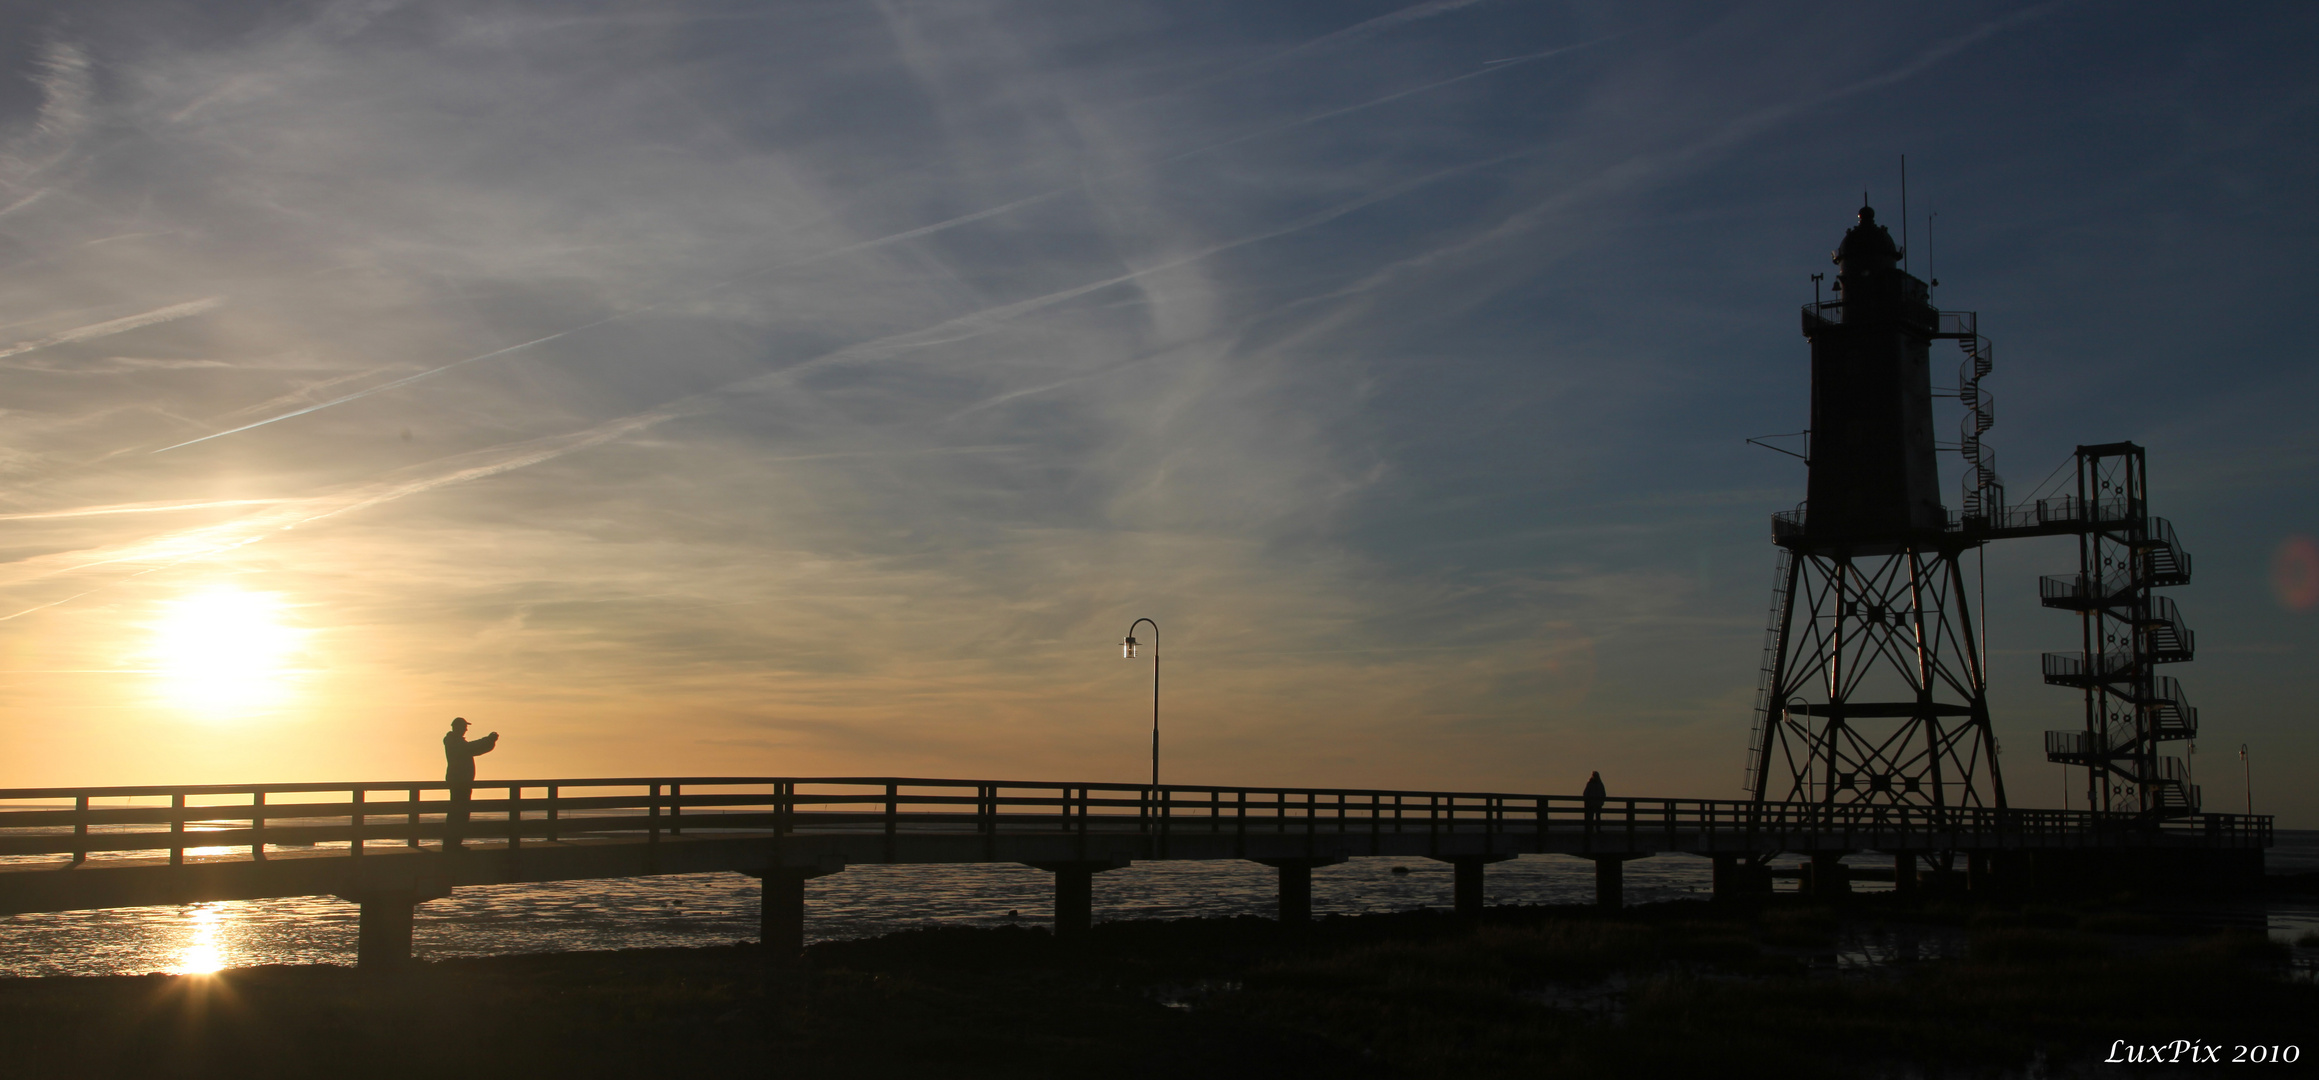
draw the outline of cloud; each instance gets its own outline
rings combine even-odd
[[[223,306],[223,298],[211,297],[171,305],[136,314],[62,331],[40,338],[0,347],[0,360],[56,346],[76,343],[126,332],[161,323],[205,314]]]
[[[2132,160],[2166,129],[2234,115],[2241,74],[2189,77],[2146,11],[2089,23],[2082,7],[1983,7],[1811,17],[1749,7],[1573,9],[1441,1],[1370,12],[1170,5],[610,3],[581,11],[525,0],[230,9],[190,26],[165,5],[130,0],[110,21],[62,21],[23,76],[40,96],[0,116],[0,432],[9,492],[0,575],[9,671],[120,671],[146,611],[186,588],[235,585],[288,597],[319,657],[303,704],[251,722],[328,762],[420,769],[395,725],[447,702],[520,720],[549,769],[902,769],[1134,776],[1139,768],[1133,677],[1106,650],[1135,615],[1167,624],[1185,776],[1522,788],[1576,757],[1666,790],[1724,793],[1743,751],[1770,557],[1760,513],[1801,497],[1790,461],[1748,457],[1741,436],[1789,428],[1805,397],[1790,295],[1848,217],[1859,173],[1905,150],[1943,200],[1943,274],[2038,311],[1988,312],[1992,326],[2116,309],[2106,290],[2188,265],[2212,280],[2237,356],[2295,355],[2267,334],[2294,307],[2239,270],[2297,233],[2296,166],[2268,150],[2166,177],[2247,185],[2274,225],[2249,232],[2215,191],[2134,193],[2085,161]],[[0,725],[89,715],[88,739],[149,746],[165,712],[132,687],[27,675],[0,689]],[[2100,288],[2039,262],[2067,244],[2018,204],[2085,187],[2102,196],[2109,243],[2178,219],[2180,259],[2105,248]],[[2008,426],[2064,431],[2032,382],[2079,387],[2103,368],[2077,326],[2008,350]],[[2168,396],[2213,463],[2234,460],[2288,394],[2249,395],[2228,424],[2187,384]],[[2189,87],[2163,108],[2124,104],[2167,70]],[[2069,81],[2038,57],[2064,45],[2104,61]],[[192,757],[147,763],[158,782],[228,765]],[[2256,46],[2195,30],[2221,56]],[[26,783],[59,774],[18,755]]]

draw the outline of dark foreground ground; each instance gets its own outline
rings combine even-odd
[[[0,1074],[45,1077],[647,1077],[691,1074],[790,1077],[1458,1077],[1822,1077],[2292,1075],[2313,1064],[2229,1064],[2237,1045],[2289,1046],[2319,1057],[2319,988],[2291,977],[2284,952],[2255,934],[2200,931],[2125,906],[1891,909],[1864,898],[1844,912],[1779,904],[1751,912],[1680,903],[1603,916],[1585,909],[1497,909],[1478,927],[1427,914],[1332,917],[1299,934],[1256,919],[1101,924],[1084,946],[1058,945],[1041,930],[929,930],[813,947],[794,973],[767,977],[757,946],[540,955],[426,963],[390,977],[325,966],[240,969],[215,976],[0,979]],[[2181,1040],[2223,1048],[2215,1066],[2102,1065],[2115,1046]],[[1953,955],[1838,973],[1808,959],[1837,941]]]

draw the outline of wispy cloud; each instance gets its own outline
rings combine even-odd
[[[0,360],[60,345],[71,344],[118,334],[165,322],[201,315],[216,310],[224,304],[223,298],[212,297],[170,305],[127,316],[62,331],[40,338],[0,347]]]
[[[171,504],[141,504],[83,507],[62,510],[0,514],[0,521],[25,521],[132,514],[168,513],[273,504],[281,500],[255,499],[235,499]]]
[[[2317,17],[2271,7],[2261,43],[2224,27],[2249,16],[1975,5],[1807,17],[1751,6],[1577,7],[1442,0],[1358,12],[1297,6],[747,3],[348,2],[297,10],[228,5],[196,26],[138,0],[103,20],[63,20],[16,75],[39,94],[0,116],[0,528],[0,727],[97,716],[72,737],[130,749],[91,781],[248,779],[249,763],[178,741],[134,671],[153,606],[190,590],[237,587],[278,594],[314,642],[299,704],[240,721],[286,775],[430,768],[407,722],[442,707],[507,716],[524,771],[729,767],[1133,774],[1142,765],[1131,675],[1102,651],[1135,615],[1168,624],[1185,777],[1538,787],[1554,761],[1582,759],[1671,792],[1727,793],[1744,740],[1770,556],[1759,514],[1800,498],[1791,461],[1743,456],[1741,436],[1790,428],[1805,395],[1789,299],[1848,218],[1859,175],[1904,151],[1942,201],[1944,290],[2035,299],[2055,327],[2000,371],[2019,460],[2066,455],[2060,432],[2190,431],[2223,462],[2305,395],[2283,375],[2239,396],[2226,424],[2196,384],[2086,420],[2073,389],[2139,354],[2208,355],[2202,380],[2292,354],[2292,303],[2231,306],[2229,350],[2096,315],[2190,277],[2211,293],[2270,298],[2303,225],[2292,139],[2244,137],[2192,168],[2164,140],[2291,104],[2248,72],[2287,70]],[[2082,194],[2117,226],[2051,241],[2056,206]],[[31,751],[7,763],[24,783],[61,775]],[[2136,189],[2101,164],[2165,159]],[[2300,458],[2267,456],[2284,491]]]
[[[419,371],[404,377],[150,451],[161,453],[241,433],[397,389],[473,364],[529,350],[639,315],[667,310],[773,272],[797,269],[824,260],[854,255],[916,240],[1032,207],[1080,190],[1080,184],[1040,192],[991,207],[758,269],[700,290],[698,294],[632,308],[556,332]],[[1167,154],[1161,162],[1179,162],[1370,109],[1452,85],[1510,70],[1512,66],[1549,58],[1592,46],[1599,41],[1550,49],[1492,62],[1498,65],[1415,86],[1375,98],[1274,124],[1254,131]],[[1409,9],[1408,18],[1388,16],[1370,21],[1377,30],[1477,2],[1473,0],[1438,0]],[[1131,170],[1116,169],[1090,176],[1085,183],[1097,183],[1124,175]],[[1091,286],[1100,289],[1152,272],[1147,270]],[[1311,226],[1298,225],[1254,239],[1267,239]],[[1193,259],[1240,246],[1236,243],[1211,248]],[[1339,215],[1331,214],[1315,220],[1316,225]],[[1421,183],[1439,179],[1444,173],[1425,178]]]

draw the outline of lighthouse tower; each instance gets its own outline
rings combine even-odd
[[[2192,564],[2171,523],[2150,513],[2146,452],[2130,441],[2077,447],[2075,491],[2008,504],[1984,435],[1993,425],[1993,400],[1981,384],[1994,365],[1975,313],[1936,311],[1927,284],[1905,272],[1904,253],[1866,205],[1835,251],[1834,299],[1816,295],[1801,319],[1812,357],[1807,499],[1797,510],[1773,515],[1773,538],[1780,551],[1746,783],[1756,802],[2004,808],[2006,801],[1986,699],[1986,653],[1962,556],[1993,540],[2042,536],[2077,536],[2080,570],[2040,580],[2040,603],[2080,616],[2081,650],[2042,657],[2043,681],[2084,693],[2083,728],[2045,733],[2048,761],[2085,769],[2085,808],[2157,819],[2198,813],[2202,796],[2185,760],[2166,754],[2167,744],[2197,738],[2200,720],[2178,681],[2158,668],[2192,659],[2196,641],[2173,600],[2153,590],[2189,583]],[[1930,346],[1953,339],[1962,351],[1953,391],[1964,408],[1958,436],[1962,498],[1953,512],[1939,498]]]
[[[1967,514],[2002,504],[1977,437],[1988,425],[1976,382],[1987,370],[1986,343],[1973,334],[1970,315],[1944,315],[1931,305],[1928,285],[1902,269],[1903,252],[1865,205],[1833,255],[1837,270],[1833,299],[1817,299],[1802,312],[1812,357],[1809,475],[1805,505],[1774,518],[1774,539],[1782,551],[1747,783],[1756,801],[2003,807],[2005,799],[1987,707],[1983,649],[1962,554],[1980,546],[1984,530],[1963,528],[1940,501],[1930,368],[1931,342],[1953,338],[1966,344]]]
[[[1866,205],[1835,251],[1837,303],[1819,305],[1804,328],[1812,350],[1811,451],[1805,532],[1822,546],[1843,546],[1860,553],[1877,546],[1901,544],[1914,534],[1941,531],[1947,517],[1939,497],[1933,425],[1929,348],[1939,322],[1925,283],[1899,269],[1900,250]]]

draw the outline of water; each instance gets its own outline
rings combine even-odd
[[[758,882],[741,874],[720,873],[463,888],[417,908],[413,951],[422,959],[633,947],[718,945],[758,938]],[[207,972],[237,966],[353,962],[358,909],[336,898],[303,897],[0,917],[0,975],[29,976]],[[923,926],[1045,925],[1052,920],[1052,874],[1017,864],[858,866],[806,882],[808,940],[858,938]],[[1277,874],[1258,864],[1234,861],[1178,861],[1140,864],[1095,876],[1094,905],[1097,920],[1274,914]],[[1359,858],[1312,873],[1317,914],[1450,908],[1453,883],[1450,865],[1423,859]],[[1568,856],[1525,856],[1488,867],[1485,893],[1489,903],[1559,904],[1593,901],[1593,863]],[[1708,893],[1711,864],[1704,858],[1669,854],[1626,864],[1628,902],[1652,902]]]
[[[758,883],[735,873],[460,888],[453,896],[421,905],[414,926],[414,952],[423,959],[595,949],[726,944],[758,937]],[[357,908],[335,898],[307,897],[0,917],[0,976],[192,973],[265,964],[351,964],[356,948]],[[1052,875],[1015,863],[858,867],[807,882],[808,940],[858,938],[923,926],[1045,925],[1052,912]],[[1097,920],[1273,914],[1276,900],[1276,872],[1257,864],[1233,861],[1149,862],[1095,876],[1094,906]],[[1450,866],[1425,859],[1367,857],[1313,871],[1315,913],[1448,910],[1453,893]],[[1570,856],[1524,856],[1488,867],[1485,896],[1490,904],[1582,904],[1594,899],[1594,865]],[[1701,857],[1666,855],[1626,863],[1626,900],[1639,903],[1705,896],[1710,890],[1710,863]],[[2281,899],[2232,906],[2233,922],[2259,921],[2284,943],[2319,928],[2319,902]],[[2319,869],[2319,831],[2281,831],[2268,863],[2275,873]],[[1885,861],[1869,855],[1854,861],[1873,866]]]

